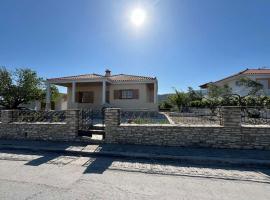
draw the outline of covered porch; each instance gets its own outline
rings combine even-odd
[[[100,109],[104,106],[109,104],[110,102],[110,92],[109,88],[111,84],[110,82],[106,80],[84,81],[76,81],[72,80],[74,81],[47,81],[46,102],[46,110],[50,110],[51,108],[51,91],[50,89],[52,84],[59,86],[62,86],[67,88],[67,109],[86,109],[84,108]]]

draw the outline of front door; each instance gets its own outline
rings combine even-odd
[[[106,91],[106,103],[108,103],[109,105],[110,101],[110,91]]]

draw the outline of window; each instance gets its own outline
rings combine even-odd
[[[139,90],[137,89],[128,89],[124,90],[114,90],[114,99],[139,99]]]
[[[121,99],[132,99],[133,97],[133,90],[122,90]]]
[[[238,81],[235,81],[235,85],[237,86],[241,86],[241,85],[240,81],[236,80]]]
[[[257,79],[259,80],[255,80],[263,86],[263,90],[264,89],[270,88],[268,86],[269,84],[267,79]]]
[[[82,103],[93,103],[94,101],[94,92],[90,91],[92,92],[78,92],[77,98],[77,102]]]

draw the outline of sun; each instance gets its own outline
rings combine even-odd
[[[133,10],[130,17],[131,21],[134,25],[138,27],[144,24],[146,16],[146,14],[145,10],[144,10],[140,8],[137,8]]]

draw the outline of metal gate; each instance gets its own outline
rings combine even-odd
[[[84,135],[91,131],[97,127],[104,127],[104,113],[103,109],[101,110],[85,109],[81,109],[79,112],[79,133],[83,134]]]

